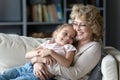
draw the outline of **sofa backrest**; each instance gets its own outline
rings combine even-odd
[[[8,35],[1,33],[0,34],[0,72],[6,69],[10,68],[14,66],[18,66],[23,64],[29,61],[28,59],[25,59],[25,56],[26,52],[27,52],[37,47],[42,43],[48,39],[50,38],[39,39],[41,38],[38,39],[30,37],[21,36],[15,35]]]

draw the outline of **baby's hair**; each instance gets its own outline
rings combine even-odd
[[[59,31],[63,29],[65,27],[69,26],[74,27],[72,26],[74,25],[65,23],[61,25],[59,25],[57,26],[55,31]]]
[[[55,32],[58,32],[62,30],[63,28],[68,27],[72,27],[73,29],[73,25],[71,24],[65,23],[61,25],[58,25],[52,35],[52,42],[54,42],[54,40],[56,36],[55,37]],[[76,33],[75,32],[75,34],[76,34]]]

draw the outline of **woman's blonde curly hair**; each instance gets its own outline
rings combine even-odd
[[[103,35],[103,20],[101,14],[100,16],[100,12],[95,6],[91,5],[76,4],[75,4],[72,9],[70,16],[70,17],[72,20],[73,22],[75,18],[79,18],[85,21],[90,25],[92,25],[93,36],[93,40],[96,41],[100,41]]]

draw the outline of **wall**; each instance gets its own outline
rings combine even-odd
[[[0,0],[0,21],[2,22],[6,21],[4,22],[12,21],[16,21],[16,22],[21,20],[21,15],[20,8],[21,4],[20,6],[20,0],[10,0],[8,3],[8,0]]]
[[[119,3],[120,5],[120,0],[107,0],[106,5],[106,20],[107,18],[106,23],[106,45],[109,46],[113,46],[118,49],[120,50],[120,36],[119,38],[120,32],[120,8],[119,10],[120,6]]]

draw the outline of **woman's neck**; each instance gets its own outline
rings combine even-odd
[[[79,41],[78,44],[77,48],[79,49],[81,47],[90,42],[91,42],[91,40],[87,40],[85,41]]]

